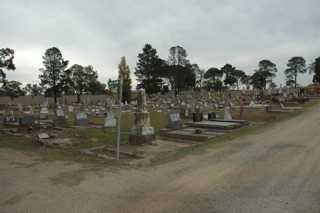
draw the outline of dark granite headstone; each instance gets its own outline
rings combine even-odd
[[[193,122],[199,122],[203,121],[203,113],[193,113]]]
[[[217,118],[216,115],[216,113],[214,112],[210,112],[212,113],[208,113],[208,120],[212,120]]]
[[[21,126],[29,126],[33,125],[34,121],[34,116],[30,114],[26,114],[28,115],[25,115],[19,119],[19,122]]]

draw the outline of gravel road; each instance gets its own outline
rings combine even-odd
[[[222,144],[199,155],[191,155],[180,160],[152,168],[132,169],[126,169],[94,168],[76,163],[64,162],[42,162],[31,156],[10,149],[0,149],[0,213],[88,213],[97,212],[102,213],[117,212],[160,213],[187,212],[216,213],[320,213],[320,106],[315,106],[302,114],[289,120],[284,121],[262,131]]]

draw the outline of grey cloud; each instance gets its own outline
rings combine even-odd
[[[122,55],[126,56],[133,72],[138,54],[145,43],[151,43],[158,51],[161,57],[166,59],[168,55],[168,49],[174,45],[181,45],[187,49],[190,60],[204,68],[212,66],[220,67],[226,63],[230,63],[250,73],[256,68],[259,60],[267,58],[276,62],[281,73],[277,79],[278,83],[283,80],[283,71],[289,58],[298,55],[304,56],[309,62],[319,55],[320,41],[320,32],[318,28],[320,24],[319,1],[315,0],[298,1],[294,0],[213,0],[192,1],[173,0],[155,1],[139,0],[77,1],[18,0],[6,2],[2,7],[0,17],[3,32],[0,36],[1,46],[14,48],[16,52],[16,61],[17,71],[7,76],[24,81],[35,81],[42,62],[41,56],[47,47],[56,46],[62,50],[64,57],[72,63],[91,64],[98,70],[102,81],[107,81],[107,77],[116,77],[118,64]],[[310,80],[310,76],[304,76],[301,82],[306,83]],[[31,57],[25,57],[29,52]]]

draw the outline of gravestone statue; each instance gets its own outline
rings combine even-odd
[[[174,129],[181,129],[183,125],[182,124],[181,117],[180,119],[180,114],[177,112],[173,112],[169,114],[169,123],[168,127]]]
[[[105,119],[104,126],[104,127],[109,128],[115,128],[117,124],[117,123],[114,113],[112,111],[108,111],[110,112],[107,112],[107,115]]]
[[[135,145],[139,145],[143,144],[152,143],[153,140],[155,140],[154,128],[150,126],[150,116],[148,110],[147,112],[147,107],[145,91],[143,90],[138,90],[137,99],[137,106],[136,111],[134,114],[134,125],[131,130],[129,136],[129,144]]]

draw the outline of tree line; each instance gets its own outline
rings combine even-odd
[[[189,62],[187,51],[183,47],[175,46],[170,48],[167,60],[161,59],[158,54],[156,49],[150,44],[145,44],[140,54],[138,54],[138,59],[134,73],[137,79],[137,89],[144,88],[148,95],[161,92],[164,93],[171,90],[178,94],[183,90],[198,89],[205,89],[215,91],[219,91],[227,89],[239,89],[240,85],[244,85],[248,90],[250,87],[258,89],[274,88],[278,86],[273,81],[278,71],[276,64],[270,60],[266,59],[260,61],[257,68],[252,75],[247,75],[245,71],[241,70],[230,64],[225,64],[222,68],[212,67],[207,70],[200,68],[198,64]],[[54,97],[55,104],[57,101],[57,97],[64,95],[76,95],[79,103],[83,94],[105,94],[107,85],[98,81],[98,73],[91,64],[86,66],[78,64],[69,65],[69,61],[64,59],[60,49],[53,47],[46,50],[43,57],[43,67],[39,69],[39,73],[40,84],[27,84],[23,89],[21,83],[16,81],[8,81],[5,73],[16,69],[14,62],[14,50],[9,48],[0,49],[0,95],[14,97],[22,96],[27,94],[33,96],[43,95]],[[286,78],[286,85],[289,87],[298,87],[297,79],[299,74],[308,72],[313,73],[313,82],[320,85],[320,57],[317,58],[309,67],[303,57],[299,56],[288,60],[287,67],[284,71]],[[130,102],[131,98],[131,86],[130,69],[126,62],[126,58],[122,57],[118,68],[123,80],[123,96],[122,103]]]
[[[14,56],[14,50],[8,48],[4,49],[0,49],[0,72],[1,76],[0,83],[2,84],[1,89],[1,95],[5,95],[13,98],[27,94],[33,96],[43,95],[47,96],[54,97],[54,102],[57,103],[57,97],[64,95],[77,95],[79,103],[82,94],[104,94],[105,92],[106,85],[98,81],[98,72],[90,65],[86,66],[75,64],[68,68],[69,61],[64,59],[60,49],[53,47],[46,50],[43,59],[43,67],[39,69],[40,75],[39,73],[40,84],[28,84],[23,88],[21,88],[22,84],[16,81],[7,81],[5,71],[15,70],[15,66],[13,62]]]
[[[230,64],[225,64],[222,68],[212,67],[207,70],[199,68],[198,64],[192,64],[187,57],[187,52],[183,47],[179,46],[171,47],[169,50],[168,60],[164,60],[159,57],[156,49],[149,44],[146,44],[139,55],[135,73],[138,83],[138,88],[144,88],[148,94],[168,91],[167,87],[170,86],[175,93],[192,88],[203,88],[210,90],[219,91],[230,88],[238,89],[241,84],[248,88],[251,86],[256,89],[266,89],[268,85],[271,89],[277,87],[273,80],[278,72],[277,65],[270,60],[266,59],[260,61],[257,68],[252,75],[247,75],[245,71],[240,70]],[[300,57],[293,57],[288,61],[286,70],[284,71],[286,78],[286,86],[291,87],[297,87],[298,74],[306,73],[308,69],[314,74],[313,83],[320,83],[320,56],[308,67],[304,58]]]

